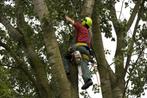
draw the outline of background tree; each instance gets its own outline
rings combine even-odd
[[[124,19],[125,20],[120,20],[117,16],[115,8],[116,1],[108,0],[101,2],[102,6],[98,6],[97,5],[97,16],[95,11],[94,16],[95,21],[93,30],[94,34],[94,44],[99,66],[98,67],[100,73],[101,79],[101,85],[103,94],[103,98],[121,98],[125,96],[126,92],[126,88],[128,88],[128,82],[131,80],[128,78],[127,79],[124,77],[131,77],[136,80],[140,75],[137,74],[140,74],[145,75],[145,72],[141,73],[137,71],[141,69],[133,67],[137,64],[142,61],[141,57],[146,58],[143,57],[144,53],[144,47],[141,47],[136,50],[136,48],[134,48],[139,46],[134,44],[137,43],[141,43],[137,41],[145,42],[142,40],[137,40],[137,36],[140,35],[138,31],[139,27],[139,22],[142,18],[141,14],[142,15],[147,13],[142,10],[146,8],[145,3],[147,1],[144,1],[138,0],[131,12],[130,17],[128,20]],[[104,49],[102,43],[101,35],[100,32],[104,32],[106,37],[108,38],[112,38],[114,40],[111,32],[113,26],[116,34],[117,43],[116,50],[114,58],[115,72],[113,73],[109,65],[106,60],[104,53]],[[134,87],[132,86],[132,91],[129,90],[129,93],[130,94],[139,95],[140,97],[141,92],[144,92],[143,91],[143,86],[139,85],[142,89],[142,90],[137,90],[139,92],[131,93],[130,92],[134,91],[137,83],[133,84],[134,80],[131,82],[133,86],[134,84],[135,86]],[[131,27],[135,20],[136,24],[134,28],[132,36],[128,36],[128,31]],[[138,59],[135,61],[130,58],[133,57],[133,54],[136,54]],[[134,75],[138,77],[133,77],[131,69],[138,72],[135,74]],[[125,3],[125,7],[128,7],[131,1],[126,1]],[[145,76],[144,79],[139,82],[143,81],[142,82],[144,86],[145,80],[144,82]],[[146,66],[143,67],[139,64],[142,69],[143,71],[145,67]],[[136,21],[135,17],[138,17]],[[103,15],[104,13],[104,16],[100,16]],[[100,10],[98,10],[98,9],[102,9]]]
[[[0,52],[1,56],[0,65],[0,77],[2,77],[0,83],[0,88],[0,93],[4,93],[0,97],[5,98],[10,96],[16,98],[16,97],[41,98],[79,98],[78,93],[78,89],[77,72],[76,67],[72,66],[74,70],[72,74],[75,78],[71,78],[70,81],[67,78],[64,69],[62,60],[63,50],[66,50],[69,44],[72,44],[68,41],[72,39],[72,30],[69,25],[64,22],[64,15],[68,15],[78,19],[82,18],[84,16],[92,16],[93,20],[93,26],[92,30],[93,34],[93,44],[95,52],[98,65],[98,69],[100,74],[100,78],[103,98],[121,98],[124,96],[134,95],[139,97],[144,91],[143,87],[146,83],[146,58],[145,54],[146,42],[146,24],[141,25],[140,22],[142,21],[146,21],[147,11],[146,0],[137,0],[133,1],[129,0],[127,1],[123,1],[126,7],[128,7],[134,2],[135,7],[130,10],[130,18],[128,19],[121,20],[117,17],[116,13],[115,4],[121,1],[107,0],[59,0],[38,0],[0,0],[0,22],[2,25],[0,32]],[[105,57],[105,52],[101,34],[104,33],[106,38],[110,38],[117,43],[116,52],[114,58],[115,71],[113,72]],[[128,31],[131,27],[134,22],[135,24],[132,35]],[[112,28],[114,28],[116,35],[115,39],[112,35]]]

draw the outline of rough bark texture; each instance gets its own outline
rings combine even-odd
[[[99,19],[95,11],[94,10],[93,17],[93,30],[92,28],[93,36],[93,41],[94,39],[93,44],[94,47],[93,47],[96,54],[98,66],[98,70],[100,74],[100,78],[101,84],[102,94],[103,98],[113,98],[112,95],[111,88],[111,84],[109,74],[109,72],[107,68],[108,65],[105,58],[103,45],[102,38],[99,25]]]
[[[52,96],[51,91],[49,88],[49,86],[47,76],[44,65],[42,63],[39,58],[35,52],[31,39],[31,36],[30,38],[29,33],[34,33],[33,31],[27,24],[24,20],[23,12],[24,10],[22,4],[23,6],[23,1],[19,0],[16,0],[16,10],[17,14],[16,15],[17,19],[17,23],[19,31],[21,31],[21,32],[23,35],[24,47],[26,55],[32,63],[31,67],[32,65],[34,72],[34,73],[36,80],[37,86],[38,84],[38,89],[39,95],[43,98],[50,98],[48,97]]]
[[[82,8],[81,15],[82,16],[87,16],[91,17],[93,11],[94,3],[95,5],[95,0],[84,0],[84,4]]]
[[[0,22],[5,26],[8,31],[11,31],[9,32],[8,32],[10,36],[13,40],[19,42],[17,41],[21,41],[22,35],[19,33],[21,32],[19,32],[9,23],[8,19],[5,19],[7,18],[2,15],[0,15]]]
[[[76,64],[72,64],[71,69],[70,67],[70,72],[71,72],[69,77],[68,78],[70,83],[71,83],[72,97],[73,98],[79,98],[78,84],[78,72],[77,65]]]
[[[38,15],[40,19],[42,24],[43,34],[45,44],[48,56],[48,58],[52,66],[52,76],[53,80],[55,80],[54,82],[58,83],[57,84],[56,89],[54,89],[58,91],[55,95],[57,94],[58,97],[63,98],[70,98],[72,97],[71,94],[70,86],[65,74],[63,65],[59,49],[56,38],[55,39],[55,34],[53,33],[50,17],[47,15],[49,14],[46,3],[45,4],[45,0],[33,0],[34,5],[35,7],[35,11]]]

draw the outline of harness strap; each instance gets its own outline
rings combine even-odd
[[[87,43],[78,42],[77,44],[76,42],[76,46],[88,46]]]

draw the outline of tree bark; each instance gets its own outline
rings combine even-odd
[[[106,60],[105,58],[103,45],[102,38],[100,30],[99,22],[98,18],[99,20],[98,16],[99,17],[94,10],[93,17],[93,26],[92,30],[93,34],[93,41],[94,39],[93,43],[93,47],[96,54],[97,61],[99,74],[100,74],[100,78],[102,93],[103,98],[113,98],[112,95],[111,87],[111,83],[108,69],[107,68],[108,65]]]
[[[6,28],[9,32],[8,32],[10,36],[13,40],[17,42],[21,41],[22,36],[19,31],[14,28],[10,23],[7,18],[3,17],[5,16],[0,15],[0,21]]]
[[[69,98],[73,97],[71,95],[70,85],[66,77],[66,75],[64,69],[63,63],[61,57],[59,49],[55,35],[53,32],[52,23],[51,25],[52,21],[50,18],[49,13],[49,12],[47,8],[47,6],[45,2],[45,0],[33,0],[34,8],[35,6],[35,11],[39,17],[40,18],[42,27],[44,40],[46,48],[47,54],[48,54],[48,58],[51,64],[52,74],[52,78],[56,81],[52,81],[50,82],[55,82],[57,83],[55,91],[56,90],[59,92],[54,91],[57,96],[61,98]]]
[[[35,51],[34,46],[33,48],[33,44],[30,38],[32,38],[29,35],[29,33],[34,33],[34,32],[30,26],[25,22],[23,14],[24,9],[22,5],[23,5],[23,1],[21,0],[17,0],[15,1],[16,3],[16,12],[17,22],[18,28],[21,32],[23,35],[24,46],[24,50],[27,55],[27,56],[32,63],[32,70],[33,68],[35,75],[34,73],[37,82],[36,82],[39,88],[38,91],[39,89],[39,95],[43,98],[48,98],[52,97],[52,90],[51,92],[50,87],[48,83],[47,72],[46,74],[44,63],[43,65]]]
[[[84,4],[82,8],[81,15],[82,16],[86,16],[91,17],[93,11],[94,3],[95,5],[95,0],[84,0]]]

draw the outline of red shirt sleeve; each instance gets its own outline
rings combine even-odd
[[[80,22],[76,21],[73,26],[74,26],[76,30],[80,30],[78,29],[82,28],[82,24]]]

